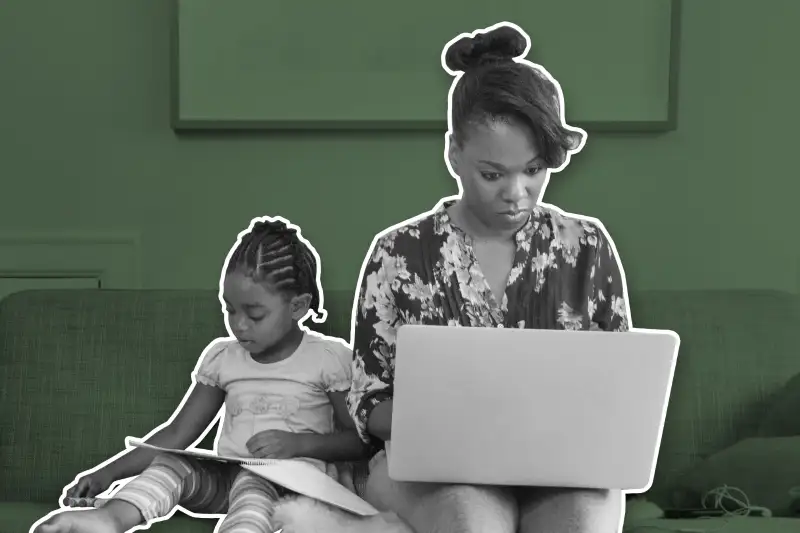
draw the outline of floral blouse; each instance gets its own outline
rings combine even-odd
[[[353,343],[353,381],[348,398],[348,406],[363,442],[373,443],[367,432],[367,421],[374,406],[392,397],[396,331],[403,324],[418,324],[450,326],[622,331],[629,329],[629,315],[624,275],[609,238],[599,223],[568,215],[548,204],[540,204],[525,225],[515,234],[516,253],[502,302],[497,301],[482,273],[473,250],[471,238],[452,222],[446,210],[455,200],[444,202],[432,213],[383,234],[375,242],[361,277]]]

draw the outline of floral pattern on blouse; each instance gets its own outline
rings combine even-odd
[[[434,212],[383,234],[375,242],[361,277],[353,342],[353,380],[348,397],[348,406],[362,440],[373,443],[365,425],[373,408],[381,402],[392,398],[396,331],[403,324],[481,327],[501,327],[579,330],[625,331],[629,329],[629,314],[624,276],[610,240],[600,222],[575,217],[546,204],[540,204],[524,226],[515,234],[516,254],[502,301],[498,302],[483,275],[473,250],[471,238],[452,222],[446,210],[455,202],[451,200],[442,203]]]

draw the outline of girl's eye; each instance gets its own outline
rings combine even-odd
[[[265,318],[265,316],[251,316],[249,317],[252,321],[256,322],[259,322]]]
[[[482,177],[488,181],[495,181],[501,178],[501,177],[500,173],[494,172],[481,172]]]
[[[228,307],[226,307],[225,310],[228,314],[234,314],[235,312],[234,310]]]

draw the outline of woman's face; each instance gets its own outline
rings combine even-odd
[[[514,120],[494,120],[485,124],[471,126],[467,136],[460,145],[451,141],[449,155],[453,170],[460,177],[463,193],[462,200],[471,213],[487,227],[499,230],[517,229],[525,222],[538,201],[547,179],[547,169],[537,150],[536,143],[528,128]]]

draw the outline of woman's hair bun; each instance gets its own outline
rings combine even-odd
[[[501,26],[485,33],[479,33],[475,37],[465,36],[452,43],[448,48],[445,54],[445,65],[452,71],[467,71],[488,63],[509,62],[523,54],[527,45],[526,37],[516,29],[509,26]]]

